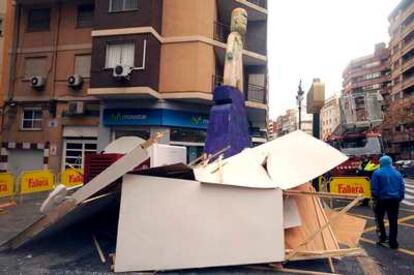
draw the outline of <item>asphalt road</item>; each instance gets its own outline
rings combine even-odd
[[[105,255],[115,252],[116,228],[110,228],[101,221],[109,221],[109,214],[105,213],[96,220],[90,220],[83,224],[77,224],[62,231],[35,241],[15,251],[0,252],[0,274],[111,274],[109,258],[105,264],[100,261],[92,239],[92,233],[96,236]],[[393,250],[375,245],[376,237],[373,211],[367,206],[357,206],[351,210],[350,214],[367,219],[367,225],[360,244],[379,265],[383,274],[414,274],[414,207],[406,203],[411,203],[411,198],[407,197],[407,201],[401,206],[399,233],[400,250]],[[26,197],[21,201],[17,200],[18,205],[0,213],[0,244],[27,226],[39,217],[38,209],[46,194],[38,194]],[[274,272],[263,270],[249,269],[245,267],[231,267],[227,268],[216,268],[182,271],[178,274],[192,274],[196,273],[213,274],[265,274]],[[336,272],[343,274],[363,274],[359,263],[353,256],[334,261]],[[329,272],[328,262],[324,260],[288,263],[287,268],[296,268],[324,272]],[[414,182],[414,181],[407,181],[407,191]],[[343,206],[347,202],[337,203],[335,207]]]

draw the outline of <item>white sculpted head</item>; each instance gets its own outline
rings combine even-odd
[[[241,34],[243,36],[245,35],[247,27],[247,13],[245,9],[241,8],[237,8],[232,11],[231,20],[231,32],[237,32]]]

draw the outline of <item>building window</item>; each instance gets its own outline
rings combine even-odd
[[[135,44],[131,43],[127,43],[129,44],[108,44],[106,50],[106,57],[105,68],[113,68],[117,65],[124,65],[132,67],[134,67]]]
[[[41,108],[25,108],[24,110],[23,108],[22,118],[21,129],[24,130],[41,130],[42,128],[42,112]]]
[[[3,35],[3,30],[4,32],[3,28],[4,28],[3,22],[3,18],[4,17],[0,16],[0,37],[4,36]]]
[[[91,59],[91,55],[76,55],[75,58],[75,64],[74,73],[86,78],[88,78],[90,77]]]
[[[32,9],[29,11],[28,24],[28,30],[31,31],[45,31],[49,30],[50,26],[50,10],[51,9],[48,8],[44,9]]]
[[[92,27],[94,22],[94,12],[95,8],[94,4],[83,4],[85,5],[80,5],[78,6],[77,15],[77,27],[81,28],[86,27]]]
[[[111,0],[110,3],[110,7],[109,11],[112,12],[128,11],[137,10],[138,8],[138,0]]]
[[[97,153],[97,142],[96,138],[84,139],[70,139],[68,138],[64,140],[63,161],[63,169],[71,168],[82,169],[84,168],[85,155],[89,153]]]
[[[26,80],[34,76],[39,76],[46,77],[46,70],[47,72],[46,65],[46,61],[47,61],[46,57],[31,57],[25,59],[25,70],[24,75]]]

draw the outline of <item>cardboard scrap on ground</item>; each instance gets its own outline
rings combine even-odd
[[[235,185],[238,186],[262,188],[275,188],[288,189],[293,188],[311,180],[321,175],[347,160],[347,157],[339,151],[325,143],[299,130],[254,148],[245,149],[243,152],[224,160],[217,160],[210,164],[204,167],[198,167],[193,170],[197,181],[209,183]]]
[[[343,214],[340,219],[335,220],[332,224],[332,228],[339,243],[344,244],[350,247],[354,247],[358,245],[366,224],[368,222],[364,219],[347,214]],[[336,211],[330,209],[326,209],[326,214],[327,212],[328,219],[336,214]]]
[[[193,181],[142,176],[128,174],[123,179],[115,264],[115,272],[158,270],[166,270],[276,262],[284,261],[284,247],[282,215],[282,191],[278,189],[261,189],[205,184]]]

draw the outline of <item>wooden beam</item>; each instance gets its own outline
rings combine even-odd
[[[322,197],[331,198],[353,199],[357,198],[362,197],[362,195],[342,194],[337,194],[325,192],[314,192],[308,191],[290,190],[285,190],[283,191],[285,195],[310,195]]]

